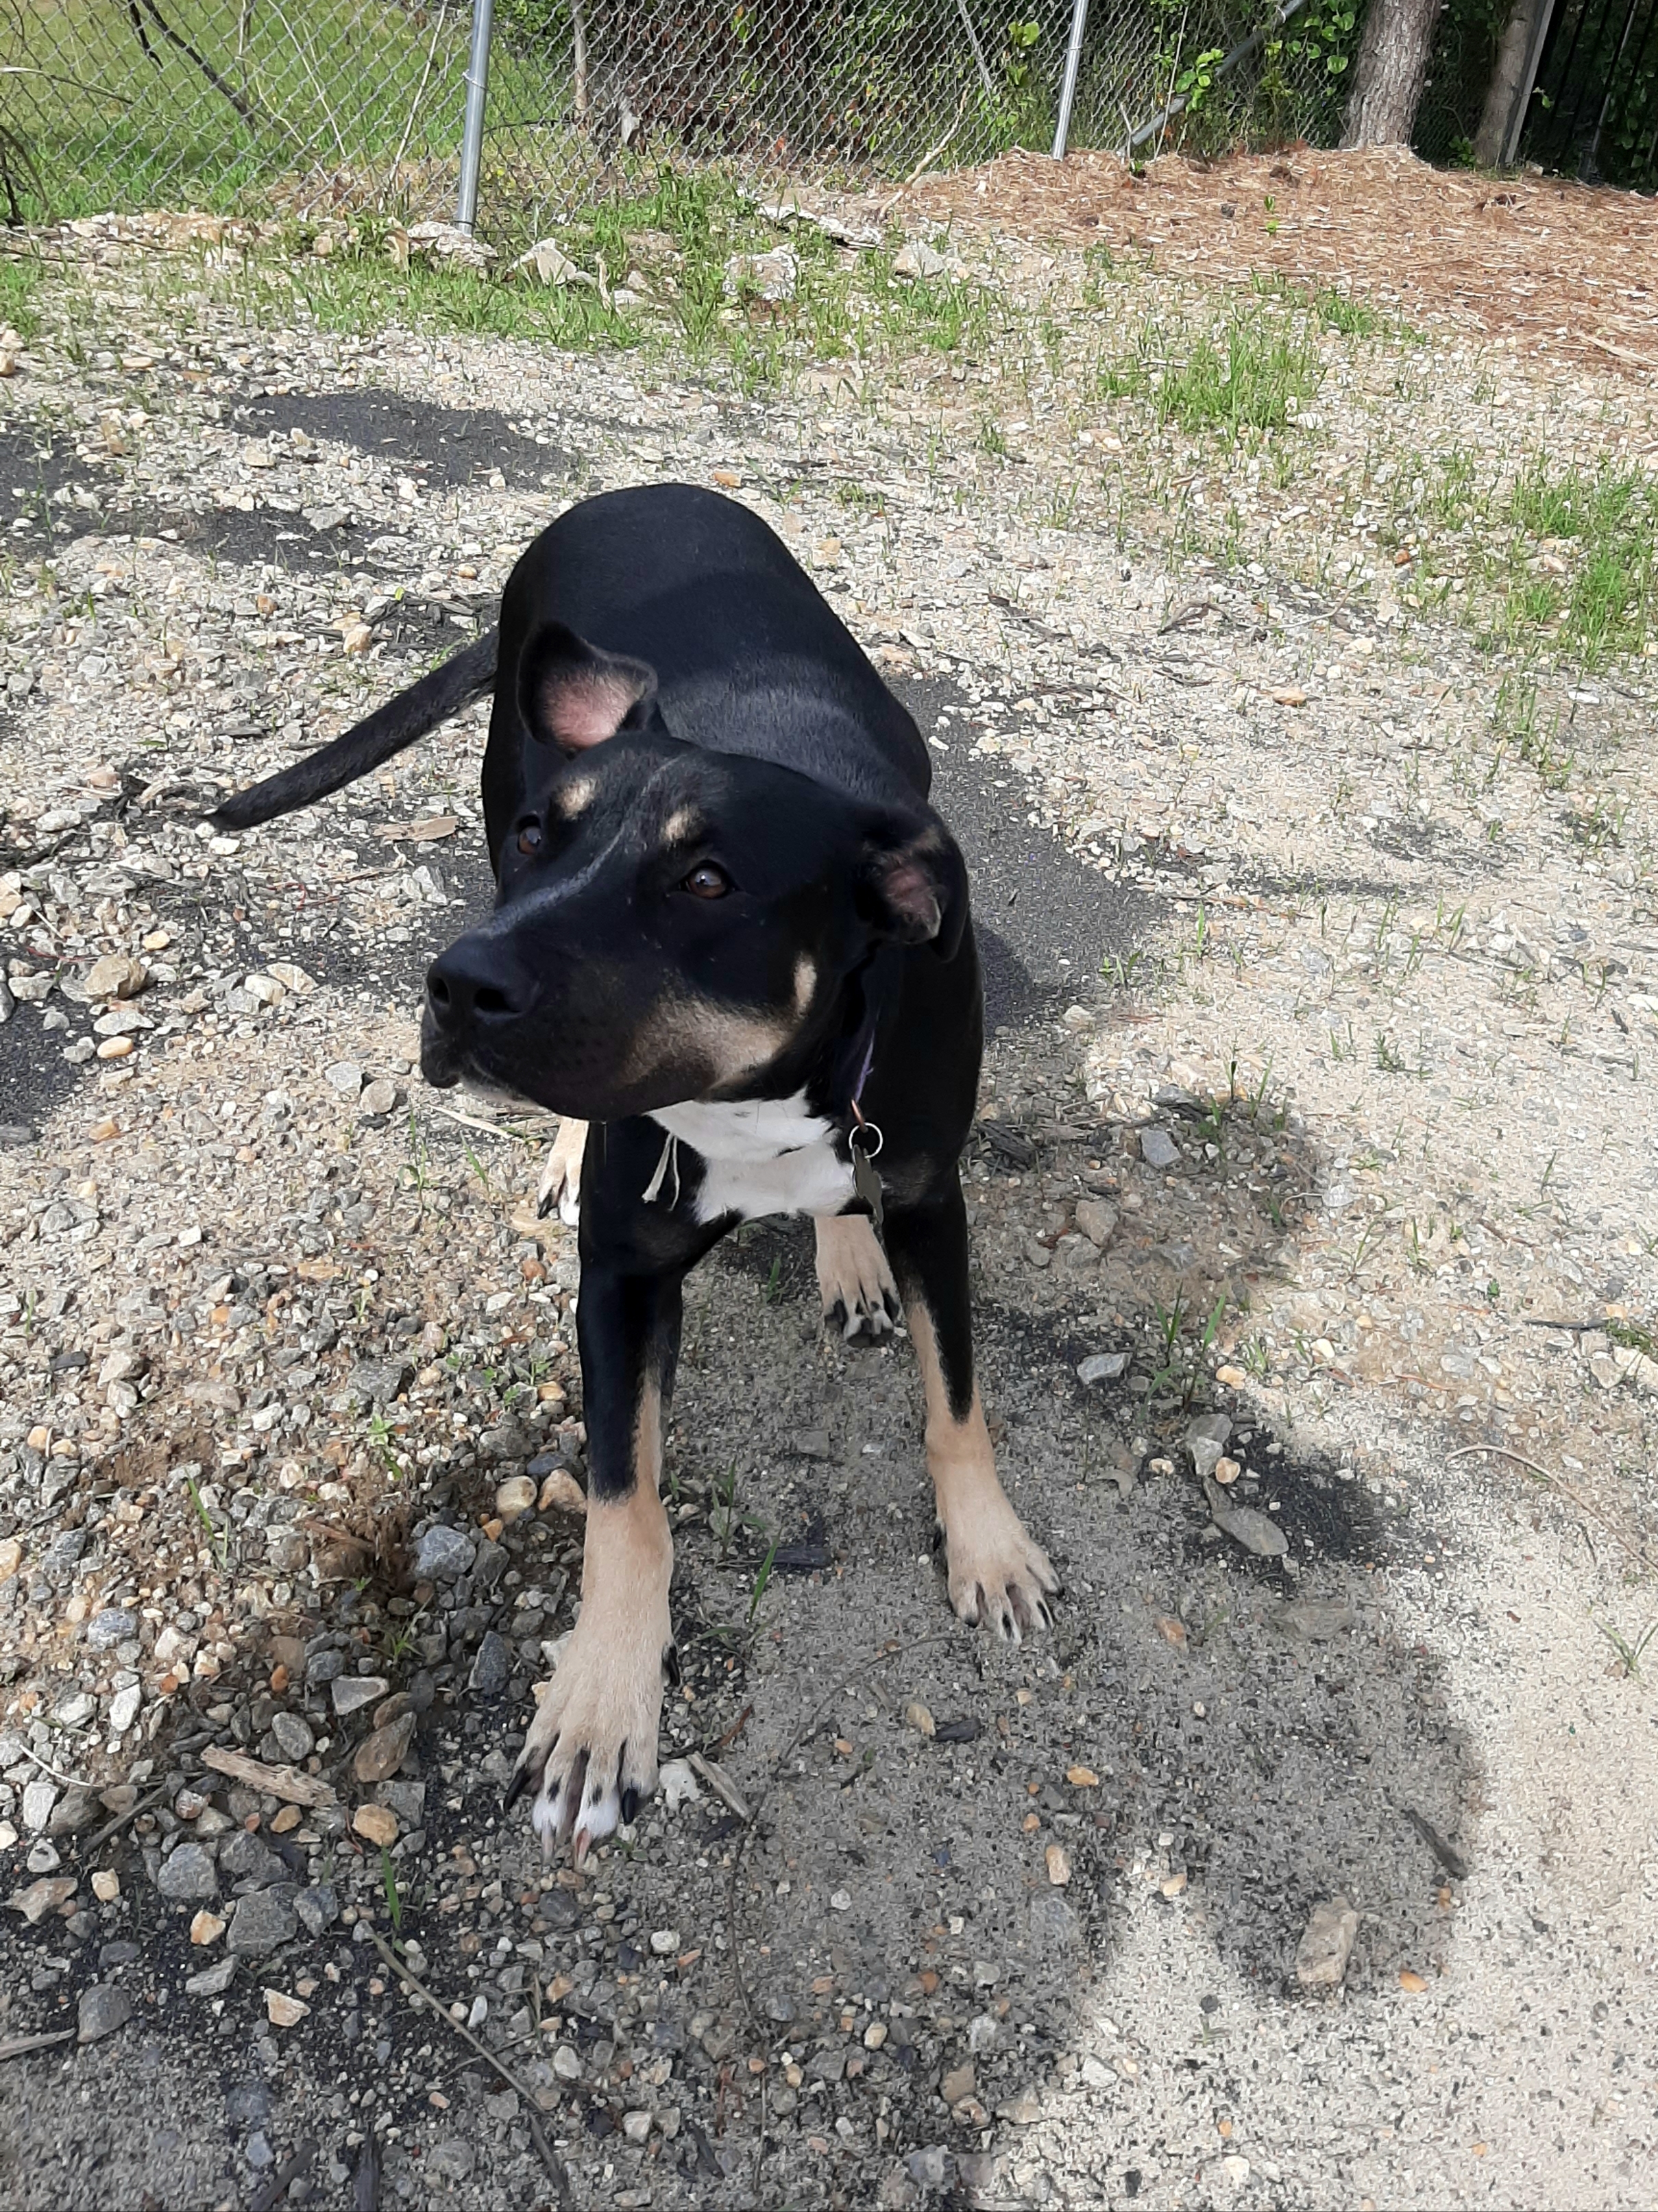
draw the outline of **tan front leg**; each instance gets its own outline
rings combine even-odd
[[[669,1595],[673,1556],[671,1538],[659,1495],[661,1405],[656,1384],[646,1382],[634,1432],[633,1488],[619,1498],[588,1496],[580,1613],[531,1725],[508,1802],[527,1781],[537,1788],[532,1819],[546,1854],[571,1837],[578,1867],[592,1845],[631,1821],[658,1784],[658,1743],[664,1675],[672,1649]]]
[[[965,1417],[958,1420],[950,1409],[932,1320],[925,1306],[916,1300],[906,1310],[920,1366],[925,1392],[926,1456],[935,1492],[937,1516],[945,1542],[949,1589],[953,1608],[963,1620],[993,1626],[1000,1637],[1019,1643],[1025,1631],[1052,1623],[1047,1597],[1060,1589],[1059,1577],[1042,1550],[1031,1540],[1001,1486],[976,1384]]]
[[[536,1215],[544,1220],[556,1206],[562,1221],[574,1227],[579,1221],[581,1170],[589,1126],[586,1121],[565,1116],[562,1122],[543,1170],[537,1193]]]

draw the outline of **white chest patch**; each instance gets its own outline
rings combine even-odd
[[[734,1213],[744,1218],[789,1213],[835,1214],[853,1193],[852,1170],[835,1152],[832,1124],[806,1111],[803,1092],[790,1099],[720,1103],[690,1103],[659,1110],[648,1117],[700,1157],[705,1170],[695,1203],[695,1218],[703,1224]]]

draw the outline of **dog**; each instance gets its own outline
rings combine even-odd
[[[482,793],[498,904],[430,965],[421,1062],[434,1085],[476,1077],[565,1116],[542,1196],[579,1215],[579,1340],[586,1419],[589,1496],[580,1617],[529,1729],[507,1800],[530,1790],[545,1852],[570,1843],[577,1865],[654,1791],[663,1682],[674,1666],[669,1597],[673,1547],[658,1486],[688,1271],[738,1222],[763,1215],[811,1214],[824,1308],[850,1334],[882,1334],[902,1310],[922,1371],[927,1461],[956,1613],[1013,1640],[1048,1622],[1059,1578],[1003,1492],[975,1377],[960,1153],[975,1109],[982,1043],[982,993],[963,855],[929,800],[930,757],[915,725],[777,535],[743,505],[692,486],[667,483],[604,494],[572,506],[528,548],[507,581],[497,628],[327,747],[221,806],[216,822],[241,830],[337,788],[407,746],[470,699],[494,690]]]

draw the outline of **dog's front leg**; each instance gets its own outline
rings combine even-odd
[[[673,1663],[669,1599],[673,1543],[659,1493],[665,1406],[671,1391],[681,1326],[683,1273],[628,1273],[586,1255],[578,1318],[588,1436],[588,1505],[580,1616],[531,1726],[508,1800],[529,1785],[537,1790],[532,1820],[547,1853],[569,1838],[579,1866],[590,1846],[633,1819],[657,1785],[659,1729],[665,1669]]]
[[[950,1601],[961,1619],[986,1625],[1017,1643],[1026,1631],[1049,1621],[1048,1598],[1060,1585],[1048,1557],[1029,1535],[1001,1486],[975,1376],[969,1300],[967,1225],[958,1180],[952,1168],[946,1182],[920,1206],[888,1208],[885,1239],[922,1372],[926,1406],[926,1446],[939,1528],[944,1540]]]

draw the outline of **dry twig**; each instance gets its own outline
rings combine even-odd
[[[1506,1446],[1491,1443],[1479,1443],[1461,1449],[1448,1456],[1448,1465],[1468,1455],[1483,1453],[1503,1457],[1534,1474],[1613,1538],[1639,1565],[1651,1571],[1657,1565],[1640,1544],[1628,1535],[1599,1508],[1591,1504],[1562,1478],[1546,1468]]]
[[[484,2045],[463,2021],[456,2021],[447,2008],[407,1966],[373,1928],[360,1921],[375,1950],[410,1992],[430,2008],[515,2091],[524,2104],[527,2123],[537,2151],[564,2204],[571,2202],[568,2173],[550,2145],[540,2125],[537,2107],[531,2092],[493,2051]]]

